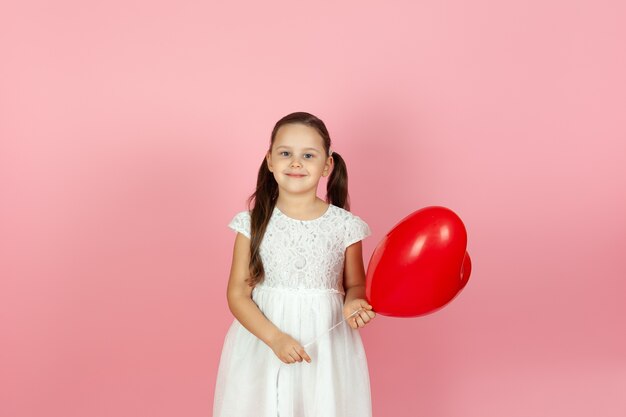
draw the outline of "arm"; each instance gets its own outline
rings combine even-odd
[[[265,317],[251,297],[252,293],[252,289],[245,280],[249,277],[248,267],[250,256],[250,240],[241,233],[237,233],[234,246],[230,275],[227,288],[227,297],[229,309],[238,321],[249,331],[269,346],[270,346],[273,339],[277,337],[280,331],[272,322]]]
[[[229,309],[242,326],[269,346],[283,362],[288,363],[300,362],[304,359],[310,362],[310,358],[299,343],[290,336],[283,332],[266,317],[252,299],[252,289],[245,280],[249,277],[250,240],[241,233],[237,233],[234,246],[232,263],[227,290],[227,297]]]
[[[366,292],[365,289],[365,274],[364,265],[362,257],[362,242],[359,241],[347,247],[345,255],[344,274],[344,288],[346,291],[346,295],[344,304],[347,304],[355,299],[365,299]]]
[[[354,328],[362,327],[376,316],[372,308],[366,299],[366,278],[362,255],[362,242],[359,241],[347,247],[345,255],[344,274],[344,288],[346,292],[344,303],[344,317],[347,317],[360,308],[364,308],[361,312],[349,320],[350,326]]]

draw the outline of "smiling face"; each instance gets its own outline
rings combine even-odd
[[[282,125],[276,133],[271,150],[266,157],[268,168],[272,172],[281,192],[297,194],[309,192],[316,193],[319,180],[323,176],[329,175],[333,164],[332,157],[327,156],[324,146],[324,141],[315,128],[299,123],[293,123]]]

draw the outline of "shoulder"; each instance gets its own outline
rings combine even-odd
[[[245,210],[246,211],[241,211],[235,214],[232,218],[231,222],[247,222],[249,223],[251,218],[251,214],[249,211]]]
[[[352,213],[351,212],[337,206],[333,206],[334,214],[338,220],[337,223],[343,226],[339,229],[343,231],[344,245],[346,247],[372,234],[369,225],[359,216]]]
[[[233,218],[240,219],[250,219],[251,214],[249,211],[245,210],[243,211],[241,211],[235,214]]]
[[[331,209],[335,212],[335,216],[347,222],[358,223],[362,222],[365,223],[365,221],[359,216],[343,208],[336,206],[332,205]]]
[[[241,233],[246,237],[250,238],[250,229],[251,217],[249,211],[246,210],[236,213],[227,226],[234,230]]]

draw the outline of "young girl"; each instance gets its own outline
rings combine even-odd
[[[254,204],[252,210],[239,212],[228,225],[237,232],[227,292],[228,305],[235,318],[226,335],[216,381],[213,417],[371,417],[370,384],[365,352],[358,330],[376,316],[365,298],[365,278],[361,240],[371,233],[365,221],[349,212],[346,165],[338,153],[331,151],[331,139],[324,123],[310,113],[296,112],[284,117],[276,123],[271,135],[270,147],[259,169],[256,190],[249,198],[248,205]],[[326,201],[317,197],[318,181],[329,174]]]

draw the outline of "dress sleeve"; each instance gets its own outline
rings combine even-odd
[[[241,233],[249,239],[250,239],[250,215],[248,211],[243,211],[236,214],[228,225],[228,227],[236,231]]]
[[[371,231],[367,223],[363,221],[360,217],[356,216],[352,216],[347,224],[346,233],[345,244],[345,248],[371,235]]]

